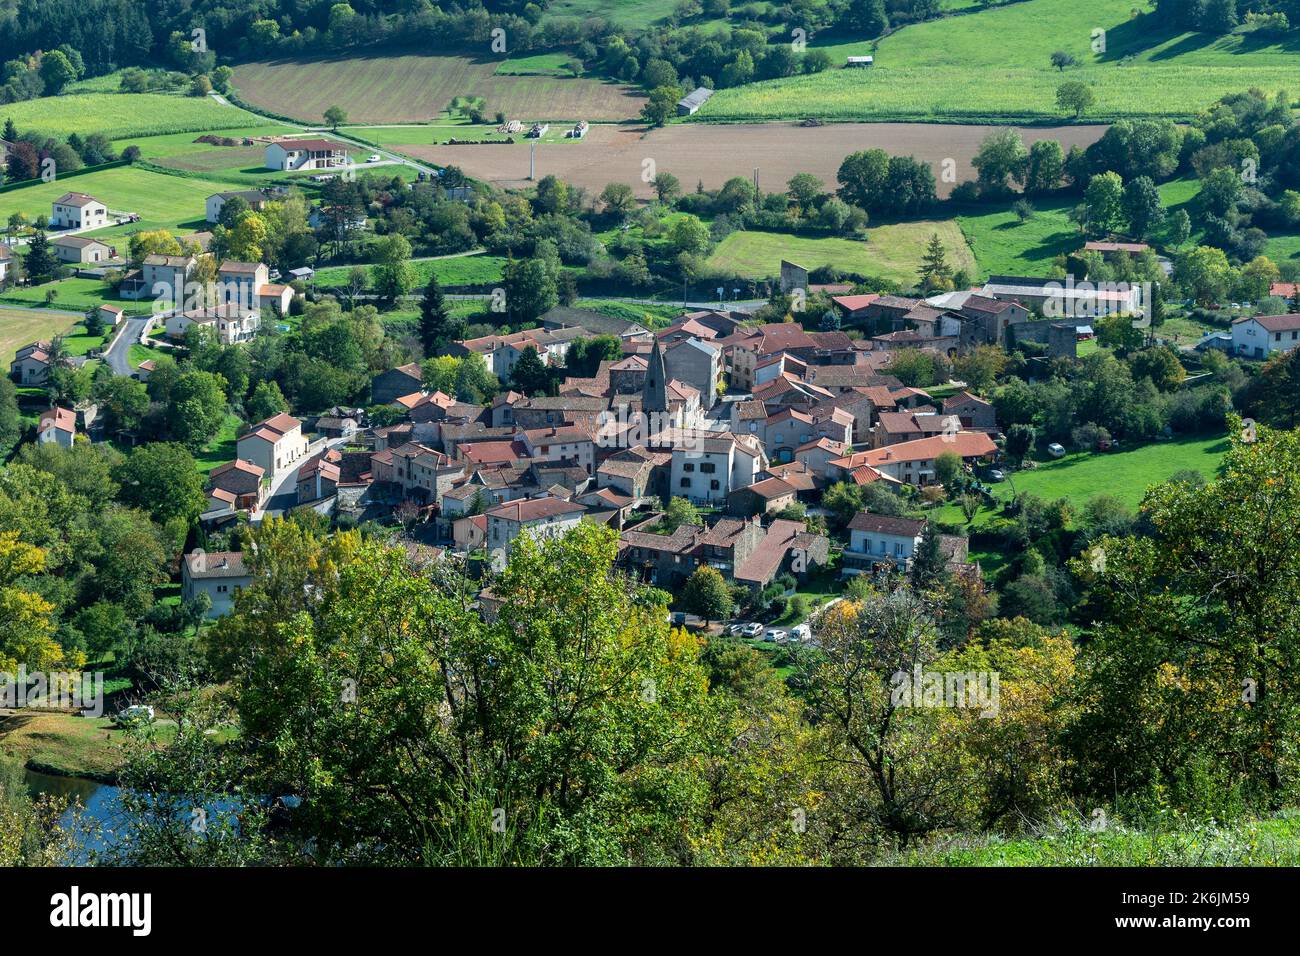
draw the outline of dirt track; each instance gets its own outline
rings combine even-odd
[[[706,188],[716,188],[732,176],[752,177],[757,166],[762,189],[779,189],[796,172],[812,172],[833,188],[836,172],[845,154],[875,147],[896,155],[912,155],[933,163],[940,197],[946,196],[954,184],[942,181],[942,161],[947,158],[955,159],[957,183],[974,177],[970,162],[984,136],[1000,127],[894,123],[866,124],[834,124],[806,129],[793,122],[759,124],[684,124],[648,131],[642,126],[593,126],[584,144],[542,144],[537,147],[537,178],[551,174],[596,193],[612,180],[630,183],[644,199],[653,192],[642,178],[644,160],[653,160],[656,169],[674,174],[689,191],[701,180]],[[441,165],[456,164],[470,176],[508,187],[526,186],[530,147],[526,144],[494,146],[403,146],[397,148],[417,158]],[[1069,126],[1019,129],[1026,144],[1042,139],[1058,139],[1066,150],[1075,143],[1086,146],[1102,136],[1105,126]]]

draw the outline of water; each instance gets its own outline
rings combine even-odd
[[[83,824],[91,825],[79,827],[82,837],[79,841],[76,862],[86,862],[87,854],[92,851],[101,851],[112,845],[114,824],[120,817],[121,788],[86,778],[54,775],[26,769],[25,778],[30,793],[35,797],[46,795],[69,801],[68,809],[60,816],[60,822],[69,828],[79,813]]]

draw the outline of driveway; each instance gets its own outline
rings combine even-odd
[[[150,317],[133,317],[125,320],[123,329],[114,338],[108,350],[103,353],[103,357],[114,374],[122,376],[130,376],[133,372],[129,359],[130,345],[139,343]]]

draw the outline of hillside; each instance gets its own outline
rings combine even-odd
[[[1153,14],[1137,12],[1132,0],[1029,0],[907,26],[879,41],[843,42],[821,35],[811,45],[830,53],[836,69],[720,90],[695,119],[703,121],[752,121],[813,116],[826,120],[915,120],[937,122],[1044,122],[1063,118],[1055,102],[1055,88],[1065,80],[1081,80],[1091,88],[1097,101],[1085,118],[1093,121],[1128,116],[1188,117],[1226,93],[1254,86],[1270,92],[1293,87],[1300,58],[1291,45],[1235,34],[1219,38],[1197,33],[1172,33],[1157,26]],[[876,65],[867,70],[839,68],[848,55],[873,53]],[[1079,64],[1061,72],[1052,67],[1049,57],[1059,49],[1073,56]],[[1094,30],[1105,30],[1094,41]]]

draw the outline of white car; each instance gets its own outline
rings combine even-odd
[[[368,156],[367,163],[376,163],[382,161],[381,154],[373,153]]]
[[[763,631],[763,626],[755,622],[744,625],[742,632],[744,636],[751,638],[758,637]]]
[[[799,641],[801,643],[808,643],[811,639],[811,629],[807,623],[796,625],[791,631],[791,639]]]
[[[763,638],[765,642],[776,642],[783,643],[787,640],[788,636],[787,632],[781,629],[776,628],[772,628],[765,631]]]
[[[148,705],[132,705],[123,709],[117,716],[117,720],[120,725],[129,726],[152,723],[155,719],[154,709]]]
[[[1062,457],[1067,453],[1064,447],[1058,443],[1052,443],[1047,446],[1047,450],[1050,455],[1055,458]]]

